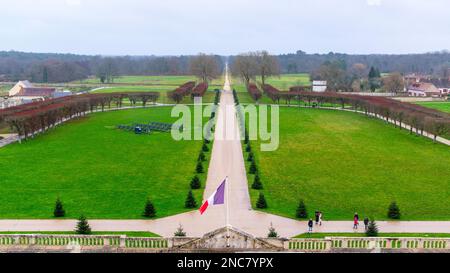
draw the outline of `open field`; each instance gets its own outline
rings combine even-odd
[[[184,75],[182,76],[122,76],[114,78],[114,82],[111,84],[145,84],[150,85],[148,84],[155,85],[180,85],[188,81],[194,81],[197,79],[193,76],[189,75]],[[75,81],[74,83],[102,84],[99,78],[91,78],[79,81]]]
[[[309,74],[303,73],[298,74],[283,74],[278,77],[271,77],[267,79],[267,83],[277,88],[282,91],[287,91],[291,86],[300,85],[310,85],[311,83]],[[241,82],[240,78],[232,78],[232,88],[238,92],[239,98],[241,103],[250,103],[254,102],[248,93],[245,84]],[[267,96],[263,94],[262,99],[261,97],[260,103],[274,103]],[[257,83],[261,80],[257,79]],[[261,88],[260,87],[260,91],[263,92]]]
[[[304,85],[310,85],[311,83],[309,74],[305,73],[300,73],[298,74],[283,74],[279,76],[281,77],[270,77],[266,82],[271,85],[283,91],[288,91],[291,86]]]
[[[414,102],[417,104],[422,106],[439,110],[445,112],[450,113],[450,101],[446,101],[448,102]]]
[[[328,110],[280,107],[280,148],[273,152],[260,152],[259,141],[252,141],[252,147],[258,162],[265,194],[269,208],[265,211],[289,217],[294,217],[296,208],[300,199],[304,199],[311,216],[315,210],[323,211],[325,220],[351,220],[354,213],[358,212],[360,216],[374,217],[379,221],[387,218],[387,209],[391,201],[397,200],[402,213],[402,220],[450,220],[450,167],[450,155],[448,146],[433,143],[431,140],[410,135],[406,130],[400,130],[382,121],[353,113]],[[250,189],[252,204],[256,202],[258,191]],[[253,182],[253,176],[249,174],[249,183]]]
[[[22,144],[13,144],[0,149],[0,170],[1,176],[0,199],[0,219],[39,219],[52,218],[55,199],[59,196],[64,204],[68,218],[77,218],[83,213],[90,219],[140,219],[146,199],[150,197],[157,210],[157,216],[161,217],[186,211],[184,204],[194,172],[202,141],[174,141],[169,133],[154,132],[150,135],[140,135],[115,129],[115,125],[154,121],[163,122],[172,122],[176,119],[170,117],[171,107],[158,107],[156,108],[125,110],[93,114],[81,119],[71,121]],[[195,191],[196,201],[201,202],[202,189]],[[203,186],[206,174],[201,174]],[[207,169],[207,162],[203,165]]]

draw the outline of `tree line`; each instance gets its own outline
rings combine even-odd
[[[71,96],[26,104],[21,105],[0,110],[0,123],[5,122],[21,136],[25,139],[36,134],[47,130],[54,127],[65,120],[82,116],[86,114],[100,109],[104,112],[106,105],[110,108],[113,103],[118,108],[123,107],[123,100],[128,99],[134,106],[138,101],[145,107],[148,102],[155,103],[161,94],[157,92],[142,92],[140,93],[116,93],[94,94],[86,94],[75,96]]]
[[[0,51],[0,81],[9,81],[28,80],[39,83],[53,83],[68,82],[77,80],[81,80],[93,75],[99,78],[102,82],[107,83],[113,82],[115,77],[126,75],[187,75],[192,73],[191,61],[195,56],[114,56],[110,57],[68,54],[38,53],[28,53],[12,51]],[[213,55],[208,55],[207,61],[211,62],[211,56],[213,60],[212,64],[218,67],[217,71],[221,71],[224,66],[223,57]]]
[[[434,75],[438,78],[445,78],[449,76],[450,60],[450,51],[433,52],[420,54],[349,54],[335,53],[331,52],[327,54],[308,54],[300,50],[295,53],[278,55],[277,57],[281,68],[281,73],[312,73],[318,70],[321,65],[327,62],[334,62],[339,61],[345,63],[349,68],[358,63],[364,64],[367,68],[376,67],[382,72],[392,72],[396,71],[403,74],[408,73],[417,73]]]

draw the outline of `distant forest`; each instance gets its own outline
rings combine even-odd
[[[278,57],[282,73],[296,73],[305,72],[309,73],[317,71],[322,64],[329,62],[339,62],[350,68],[355,64],[359,63],[364,64],[367,68],[373,67],[377,68],[381,73],[395,72],[406,73],[417,73],[433,75],[442,77],[447,73],[450,66],[450,51],[445,51],[420,54],[401,54],[395,55],[385,54],[355,55],[335,53],[321,54],[308,54],[302,51],[297,51],[296,53],[279,55]]]
[[[27,79],[33,82],[46,82],[50,83],[61,82],[67,82],[84,79],[90,76],[94,75],[102,79],[106,82],[112,82],[115,77],[123,75],[182,75],[189,74],[189,61],[192,56],[114,56],[110,57],[67,54],[37,53],[28,53],[12,51],[0,51],[0,81],[14,81]],[[355,55],[334,53],[324,54],[308,54],[302,51],[295,52],[297,53],[278,55],[281,73],[313,73],[319,69],[322,64],[337,61],[349,68],[356,64],[360,63],[370,67],[375,67],[382,73],[386,72],[415,73],[431,74],[444,77],[450,66],[450,52],[446,51],[431,53],[395,55],[380,54],[366,55]],[[215,56],[222,69],[227,58],[231,63],[234,57]]]
[[[28,53],[12,51],[0,51],[0,81],[8,81],[29,80],[33,82],[43,83],[47,82],[52,83],[67,82],[84,79],[90,76],[96,76],[106,82],[113,82],[114,77],[125,75],[184,75],[189,74],[189,60],[194,56],[113,56],[115,57],[66,54],[40,53]],[[222,70],[224,66],[223,57],[215,56]]]

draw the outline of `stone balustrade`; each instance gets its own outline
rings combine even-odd
[[[399,237],[395,238],[387,237],[327,237],[323,239],[291,239],[285,243],[285,249],[297,251],[302,251],[315,252],[336,250],[343,249],[382,249],[415,250],[450,250],[450,238],[430,238],[408,237]]]
[[[168,252],[183,249],[187,251],[191,249],[218,249],[225,248],[224,234],[220,231],[203,238],[175,237],[170,238],[148,237],[128,237],[124,235],[56,235],[34,234],[10,234],[0,235],[0,250],[19,248],[48,249],[67,249],[71,247],[79,247],[83,249],[109,249],[161,251]],[[230,244],[240,250],[249,249],[247,250],[265,249],[269,251],[321,252],[358,251],[384,251],[388,250],[409,251],[439,251],[450,252],[450,238],[435,238],[399,237],[395,238],[381,237],[328,237],[320,239],[307,238],[303,239],[297,238],[290,239],[282,238],[254,238],[249,235],[243,240],[240,233],[232,234]],[[246,241],[244,245],[239,241]]]

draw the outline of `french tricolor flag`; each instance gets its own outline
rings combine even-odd
[[[199,210],[202,215],[210,205],[217,205],[224,204],[225,200],[225,188],[227,180],[227,178],[226,178],[217,189],[202,205]]]

